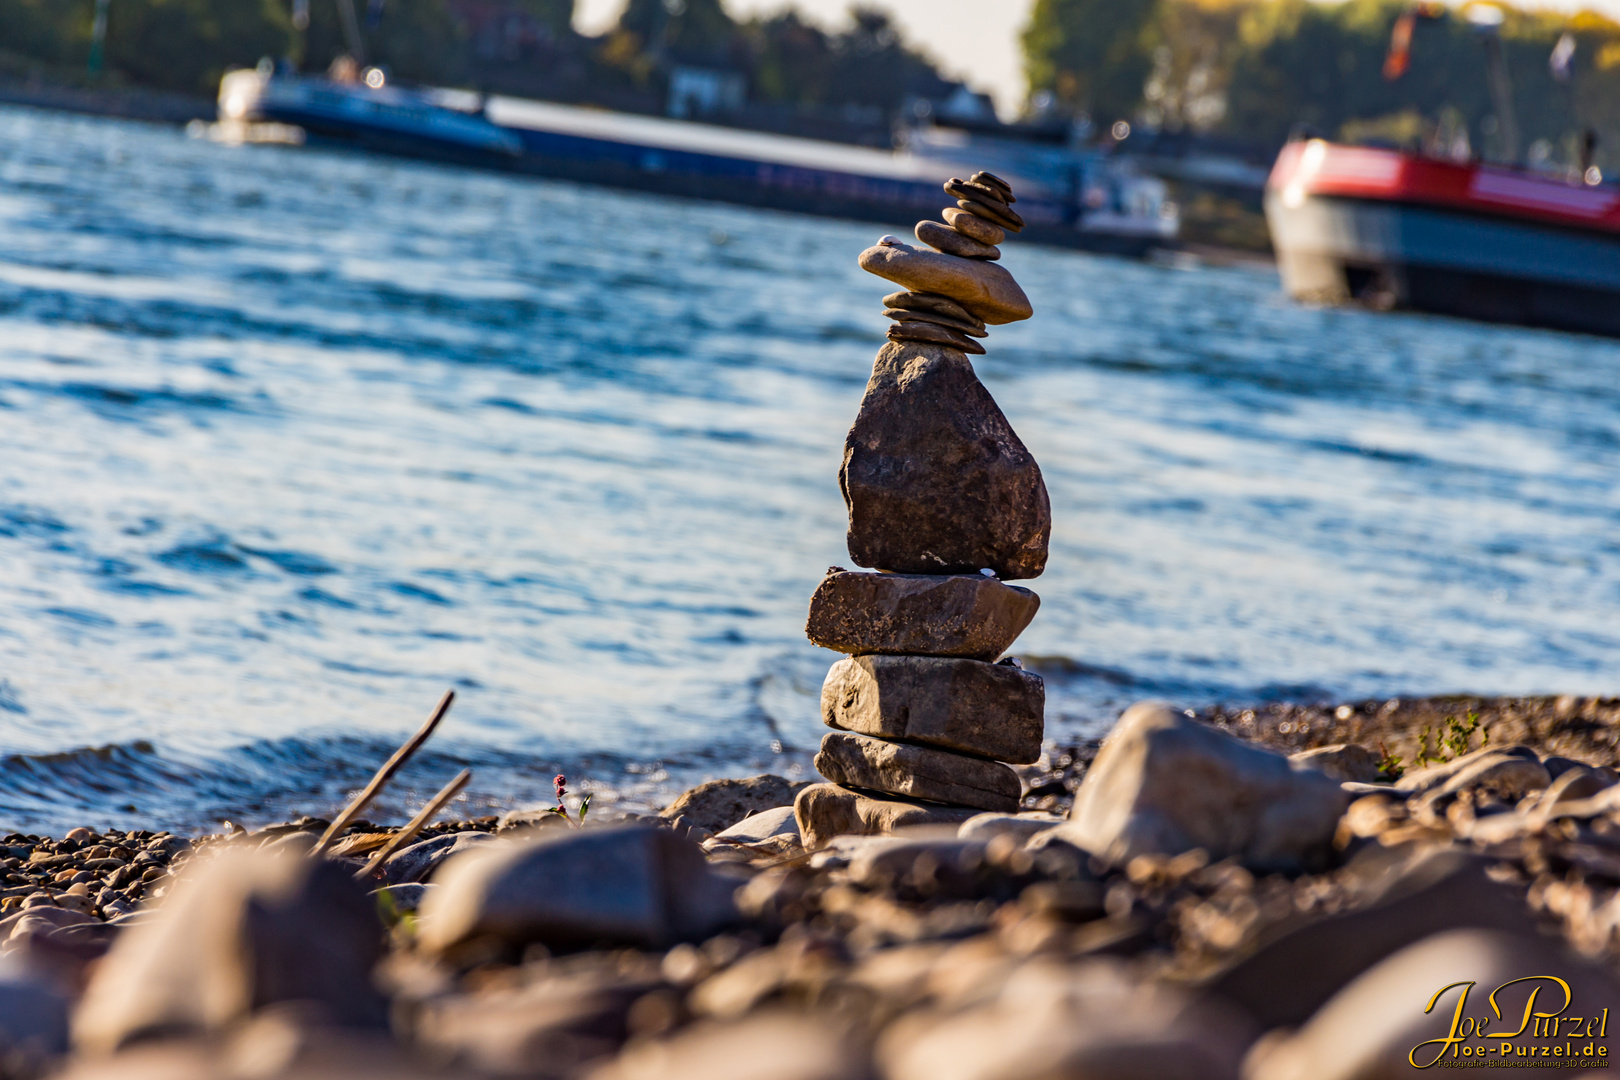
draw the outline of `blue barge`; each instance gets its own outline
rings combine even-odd
[[[1025,148],[986,139],[956,144],[920,140],[917,149],[889,151],[668,119],[452,90],[411,89],[388,85],[381,72],[370,68],[359,83],[345,83],[256,69],[229,72],[221,82],[220,125],[240,138],[261,124],[296,128],[311,140],[379,152],[694,198],[868,221],[908,229],[911,222],[940,213],[942,178],[987,168],[1011,180],[1019,190],[1018,210],[1028,225],[1020,239],[1134,256],[1174,244],[1179,223],[1161,181],[1137,175],[1122,163],[1101,154]]]

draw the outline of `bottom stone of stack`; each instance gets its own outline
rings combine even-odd
[[[987,810],[1011,812],[1018,808],[1022,787],[1016,771],[1001,763],[954,752],[840,731],[826,734],[813,764],[822,775],[833,782],[918,799]]]
[[[937,805],[900,798],[881,798],[832,783],[821,783],[803,789],[795,799],[794,810],[802,844],[809,852],[824,846],[834,837],[842,835],[883,835],[900,828],[931,825],[957,825],[979,815],[978,809]]]

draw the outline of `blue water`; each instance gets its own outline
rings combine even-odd
[[[887,229],[305,149],[220,146],[157,127],[0,108],[0,830],[138,822],[192,827],[330,811],[452,686],[461,696],[442,733],[377,815],[399,814],[468,762],[476,771],[468,812],[539,801],[559,768],[619,807],[648,807],[692,779],[770,769],[806,776],[827,654],[802,639],[806,600],[828,564],[848,564],[836,478],[843,438],[883,332],[883,283],[856,268],[854,254]],[[1045,470],[1056,520],[1041,613],[1016,649],[1049,678],[1048,734],[1094,734],[1135,697],[1204,702],[1456,692],[1612,694],[1620,655],[1620,345],[1595,339],[1429,318],[1298,308],[1261,269],[1154,266],[1012,243],[1004,260],[1034,300],[1035,320],[994,330],[979,372]]]

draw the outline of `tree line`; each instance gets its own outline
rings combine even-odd
[[[929,59],[906,43],[884,12],[855,5],[847,30],[827,31],[792,12],[747,20],[734,19],[719,0],[630,0],[616,25],[599,37],[583,37],[572,28],[575,0],[354,0],[367,58],[404,79],[653,109],[663,107],[663,81],[674,64],[706,66],[744,73],[752,101],[787,109],[847,114],[853,110],[885,126],[909,99],[942,97],[959,85],[941,75]],[[350,49],[336,0],[109,0],[103,80],[191,93],[213,94],[223,71],[269,58],[288,58],[304,70],[320,70]],[[0,72],[68,80],[81,79],[90,51],[96,0],[0,0]]]
[[[1062,109],[1087,112],[1104,125],[1121,118],[1171,130],[1227,133],[1275,145],[1301,124],[1332,137],[1371,138],[1398,144],[1465,140],[1474,152],[1491,153],[1502,129],[1492,104],[1480,31],[1458,12],[1416,24],[1408,70],[1397,79],[1385,78],[1384,67],[1395,22],[1412,6],[1404,0],[1350,0],[1333,4],[1304,0],[1037,0],[1023,40],[1031,90],[1046,93]],[[1594,129],[1614,160],[1620,160],[1620,24],[1596,14],[1523,10],[1500,4],[1503,55],[1524,143],[1556,158],[1572,157],[1584,130]],[[1548,59],[1565,33],[1576,46],[1564,80],[1557,77]]]
[[[1037,0],[1022,38],[1032,109],[1049,114],[1088,114],[1104,131],[1116,118],[1171,131],[1225,133],[1273,146],[1301,123],[1327,134],[1411,143],[1460,140],[1489,154],[1497,131],[1478,32],[1459,16],[1421,24],[1413,38],[1411,70],[1394,82],[1382,74],[1392,28],[1410,4],[1398,0]],[[735,19],[720,0],[629,0],[617,23],[600,37],[582,37],[572,28],[575,0],[356,0],[368,58],[411,80],[658,111],[670,69],[684,63],[744,74],[752,108],[797,115],[858,117],[882,134],[910,101],[943,98],[957,87],[876,8],[855,6],[847,29],[827,31],[790,10],[766,17]],[[109,0],[103,80],[211,95],[222,71],[270,56],[318,71],[349,49],[336,0]],[[1566,158],[1589,128],[1620,162],[1620,24],[1597,15],[1521,10],[1504,5],[1501,38],[1525,145]],[[97,0],[0,0],[0,74],[83,78]],[[1576,44],[1567,82],[1555,78],[1547,58],[1565,33]]]

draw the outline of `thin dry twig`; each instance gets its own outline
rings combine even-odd
[[[465,769],[437,793],[405,827],[395,834],[385,846],[378,851],[362,870],[355,875],[358,880],[368,878],[394,854],[408,844],[424,826],[468,785],[473,775],[471,769]]]
[[[397,751],[378,771],[364,790],[352,800],[329,826],[311,853],[314,858],[323,855],[337,836],[368,806],[387,783],[427,740],[447,713],[455,697],[455,691],[446,692],[434,712],[420,730]]]

